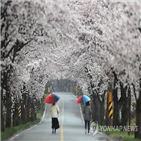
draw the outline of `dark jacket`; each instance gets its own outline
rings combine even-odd
[[[90,106],[86,105],[84,108],[84,120],[90,121],[91,119],[91,110]]]

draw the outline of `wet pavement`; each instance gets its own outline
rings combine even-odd
[[[35,125],[30,128],[23,131],[11,137],[8,141],[118,141],[116,140],[111,138],[104,133],[100,132],[98,133],[94,136],[91,135],[93,134],[88,135],[87,133],[85,136],[85,132],[83,119],[81,113],[79,104],[76,104],[76,99],[72,93],[65,93],[58,92],[60,93],[54,93],[60,96],[60,100],[57,103],[60,109],[60,111],[58,119],[60,124],[60,128],[58,129],[56,134],[52,134],[51,124],[50,109],[50,104],[45,104],[45,112],[41,121],[39,124]]]

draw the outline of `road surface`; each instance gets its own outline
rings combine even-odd
[[[114,140],[109,138],[108,136],[103,133],[98,133],[94,136],[85,134],[84,124],[79,104],[76,104],[76,98],[72,93],[58,92],[54,94],[56,94],[60,96],[60,98],[58,102],[57,103],[59,107],[60,111],[59,116],[59,120],[60,128],[58,129],[56,134],[52,134],[51,124],[50,109],[50,104],[45,104],[45,111],[41,121],[39,124],[35,125],[30,128],[20,132],[10,138],[8,141],[114,141]]]

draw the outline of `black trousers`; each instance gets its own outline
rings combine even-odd
[[[87,129],[87,123],[88,125],[88,134],[90,130],[90,121],[86,120],[85,121],[85,129]]]

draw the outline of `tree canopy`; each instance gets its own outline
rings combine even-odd
[[[68,78],[77,81],[82,88],[87,94],[87,89],[89,85],[89,81],[92,81],[96,88],[100,81],[103,80],[103,87],[101,87],[102,91],[107,88],[108,83],[107,82],[112,79],[112,71],[115,71],[119,79],[126,84],[135,84],[137,88],[138,86],[141,70],[141,6],[139,0],[132,2],[126,2],[107,0],[102,0],[78,1],[71,0],[67,1],[55,0],[51,1],[39,0],[26,0],[16,1],[2,0],[1,3],[2,10],[1,17],[1,70],[6,72],[9,64],[14,68],[11,77],[11,91],[13,91],[14,95],[19,95],[19,90],[23,83],[25,83],[33,93],[38,97],[43,96],[44,87],[47,81],[57,78]],[[87,73],[93,79],[89,80]]]

